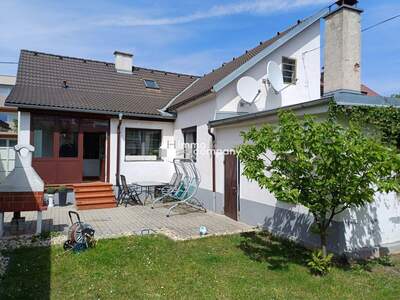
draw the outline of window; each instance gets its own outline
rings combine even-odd
[[[59,137],[59,157],[78,157],[78,139],[79,123],[78,119],[68,118],[61,118],[58,120],[59,124],[59,128],[60,132]]]
[[[126,136],[125,143],[125,155],[127,160],[155,160],[160,159],[161,135],[161,130],[141,129],[127,128],[125,136]]]
[[[55,127],[55,119],[50,117],[40,116],[32,116],[33,132],[33,143],[35,150],[33,156],[37,158],[53,157],[53,138]]]
[[[0,112],[0,132],[12,132],[16,133],[17,131],[18,122],[17,117],[17,113],[9,112]]]
[[[296,81],[296,60],[294,59],[289,58],[285,57],[282,57],[282,66],[283,82],[289,84],[294,84]]]
[[[197,128],[196,126],[188,128],[182,129],[182,131],[184,138],[184,158],[191,159],[196,162],[197,142]]]
[[[148,79],[144,79],[144,83],[147,89],[148,88],[155,89],[159,89],[159,86],[155,80]]]
[[[13,148],[16,144],[16,140],[10,139],[0,139],[0,182],[5,179],[10,172],[14,169],[15,163],[15,153]]]
[[[59,157],[77,157],[78,155],[78,133],[76,132],[60,132],[60,140],[59,153]]]

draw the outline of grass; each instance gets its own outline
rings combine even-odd
[[[101,240],[96,248],[79,254],[63,251],[61,247],[19,249],[5,254],[11,257],[10,265],[7,273],[0,284],[0,299],[152,299],[165,298],[208,299],[212,298],[227,299],[398,299],[400,292],[400,259],[394,258],[395,265],[391,267],[373,264],[368,268],[335,267],[327,277],[318,277],[311,275],[305,265],[308,251],[288,241],[282,241],[261,233],[207,238],[183,242],[174,242],[162,236],[129,237],[111,240]]]

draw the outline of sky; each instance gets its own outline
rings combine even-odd
[[[18,61],[19,51],[25,49],[70,56],[113,62],[113,51],[118,50],[134,53],[134,65],[139,66],[198,75],[206,73],[237,56],[295,23],[299,19],[305,18],[334,2],[323,0],[250,0],[217,1],[205,0],[198,1],[152,0],[70,0],[66,1],[50,0],[0,0],[0,61]],[[383,95],[389,95],[400,92],[400,18],[399,18],[362,33],[362,79],[365,84]],[[366,27],[400,13],[400,0],[360,0],[359,7],[364,9],[362,16],[362,28]],[[16,65],[0,64],[0,74],[16,74]]]

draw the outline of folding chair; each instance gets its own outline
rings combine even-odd
[[[129,202],[133,202],[135,204],[142,204],[141,200],[140,200],[138,191],[136,187],[134,186],[129,186],[126,181],[126,177],[124,175],[120,175],[121,181],[122,186],[120,186],[120,190],[121,190],[120,194],[118,198],[118,205],[125,203],[126,208]]]

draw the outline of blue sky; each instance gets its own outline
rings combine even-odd
[[[113,61],[113,53],[116,49],[134,53],[134,61],[135,65],[201,75],[249,49],[257,45],[259,41],[267,39],[300,19],[304,18],[333,2],[324,0],[251,0],[218,1],[204,0],[200,1],[146,0],[78,0],[59,1],[43,0],[1,0],[0,5],[1,16],[0,21],[0,61],[18,61],[19,49],[28,49],[52,53],[109,61]],[[362,81],[385,96],[400,91],[400,42],[398,38],[400,30],[400,18],[392,21],[363,33]],[[362,26],[366,27],[387,18],[400,13],[400,0],[361,0],[359,6],[365,10],[362,19]],[[0,74],[15,73],[15,66],[0,65]]]

